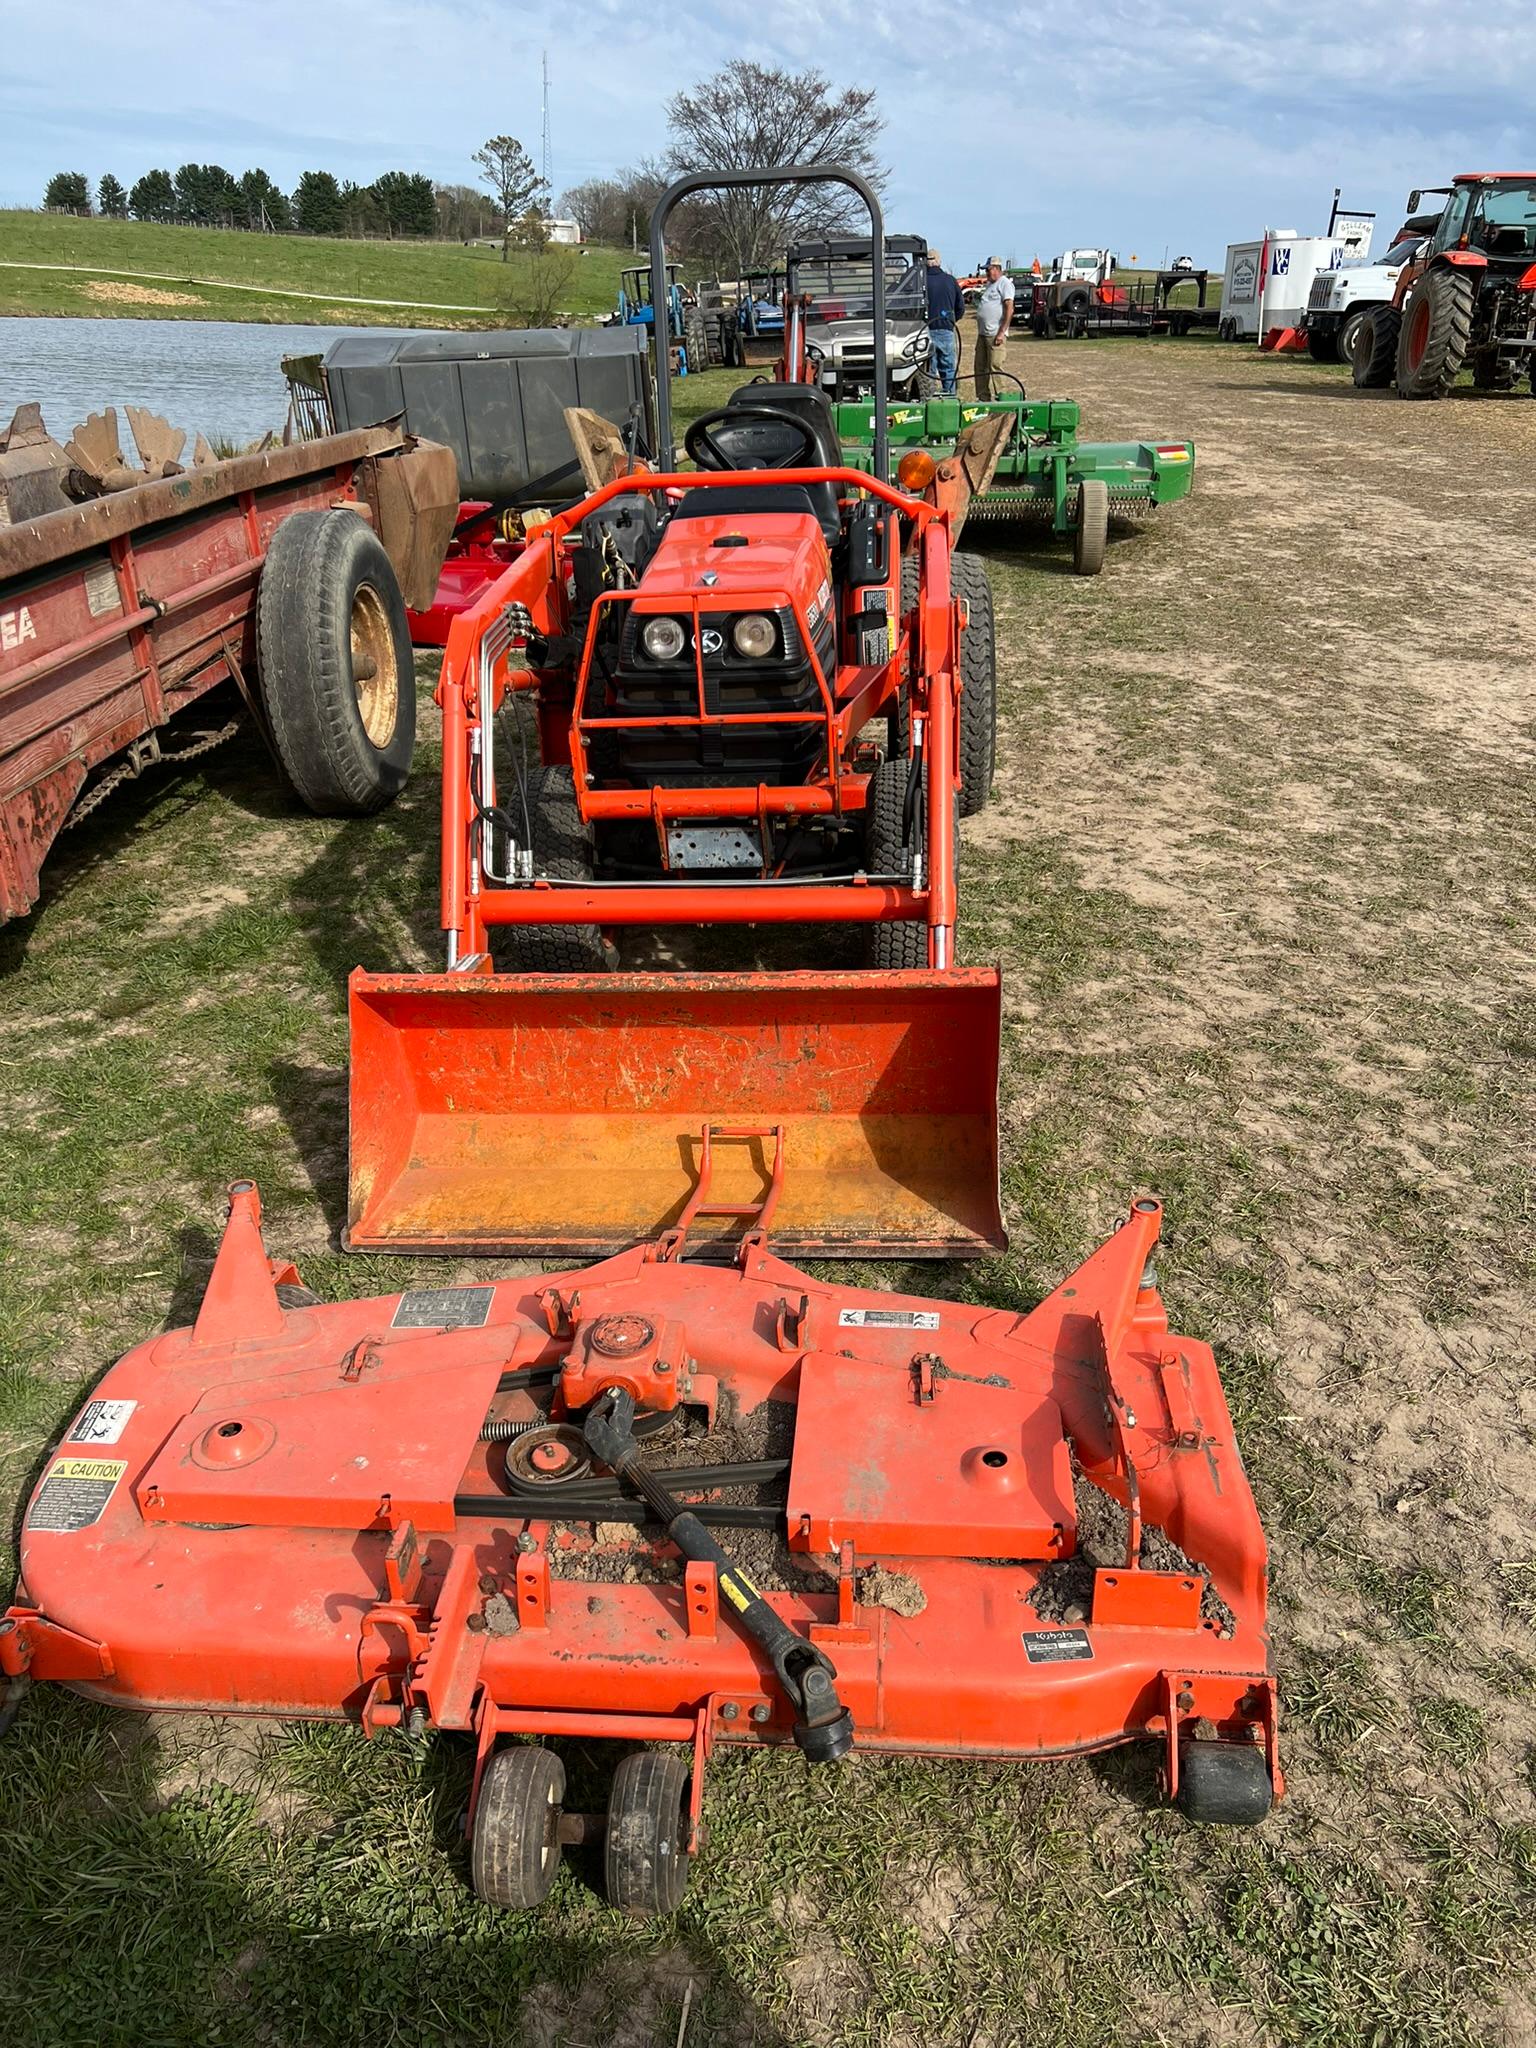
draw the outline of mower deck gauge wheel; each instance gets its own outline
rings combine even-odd
[[[610,1795],[605,1846],[605,1886],[612,1906],[636,1916],[670,1913],[680,1905],[687,1882],[689,1855],[687,1847],[689,1770],[685,1759],[673,1753],[639,1748],[628,1753],[618,1765]]]
[[[475,1811],[471,1849],[472,1882],[477,1895],[490,1904],[524,1909],[542,1903],[553,1885],[562,1854],[560,1827],[566,1775],[561,1759],[547,1748],[530,1745],[511,1745],[494,1752],[486,1766]]]
[[[1192,1822],[1209,1825],[1252,1826],[1265,1819],[1273,1804],[1273,1788],[1264,1751],[1254,1743],[1191,1739],[1180,1745],[1178,1806]]]

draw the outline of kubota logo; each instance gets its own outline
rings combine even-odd
[[[0,652],[11,652],[28,641],[36,639],[36,631],[28,607],[22,607],[16,611],[0,613]]]

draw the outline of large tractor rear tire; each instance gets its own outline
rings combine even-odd
[[[952,581],[954,592],[968,604],[968,623],[961,640],[960,759],[960,815],[965,819],[976,815],[989,803],[995,766],[997,723],[997,685],[993,594],[984,565],[976,557],[962,554],[952,557]]]
[[[990,581],[983,565],[977,558],[958,553],[951,560],[952,590],[968,604],[969,622],[961,642],[962,692],[960,702],[960,816],[973,817],[988,804],[995,767],[997,722],[997,695],[994,606]],[[904,687],[889,722],[891,756],[905,759],[909,751],[909,698]],[[902,562],[901,607],[904,618],[918,603],[918,566],[913,558]]]
[[[1412,286],[1404,305],[1397,352],[1396,381],[1399,396],[1411,399],[1440,399],[1452,387],[1465,362],[1470,345],[1475,296],[1474,282],[1461,271],[1445,264],[1428,269]]]
[[[404,603],[390,559],[369,526],[351,510],[294,513],[275,530],[261,574],[255,606],[258,685],[274,748],[289,783],[309,810],[321,816],[364,816],[377,812],[397,797],[408,779],[414,750],[416,703],[413,657]]]
[[[1395,368],[1402,314],[1395,306],[1383,304],[1369,308],[1357,330],[1350,357],[1354,386],[1364,389],[1384,388],[1391,383]]]
[[[539,767],[529,777],[526,796],[535,874],[558,880],[589,883],[593,874],[593,844],[577,805],[572,774],[568,768]],[[611,963],[599,926],[589,924],[502,926],[492,932],[492,952],[499,970],[508,972],[577,973],[606,971]],[[501,793],[502,806],[515,821],[521,823],[520,799],[512,788]]]

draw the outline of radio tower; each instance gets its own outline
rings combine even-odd
[[[553,206],[551,137],[549,94],[549,75],[546,49],[542,54],[542,80],[543,84],[541,156],[540,173],[546,187],[546,206]]]

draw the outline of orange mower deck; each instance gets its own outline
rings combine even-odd
[[[587,1838],[595,1824],[560,1814],[557,1758],[502,1738],[583,1735],[685,1745],[675,1767],[621,1771],[622,1827],[671,1800],[679,1854],[700,1844],[705,1762],[717,1741],[799,1745],[814,1763],[857,1751],[1042,1758],[1148,1739],[1163,1755],[1165,1788],[1200,1819],[1257,1820],[1281,1788],[1266,1629],[1265,1546],[1209,1348],[1171,1333],[1150,1271],[1160,1214],[1147,1200],[1082,1267],[1028,1314],[832,1286],[796,1271],[749,1233],[729,1266],[688,1259],[687,1227],[583,1271],[320,1305],[263,1249],[255,1188],[240,1183],[196,1327],[150,1338],[108,1372],[39,1480],[22,1530],[22,1589],[0,1627],[0,1663],[12,1707],[27,1683],[53,1681],[126,1708],[282,1714],[467,1733],[476,1741],[476,1872],[542,1829],[523,1881],[482,1885],[512,1904],[542,1897],[563,1841]],[[619,1902],[646,1906],[619,1856]],[[531,1777],[545,1788],[533,1814],[517,1802]]]

